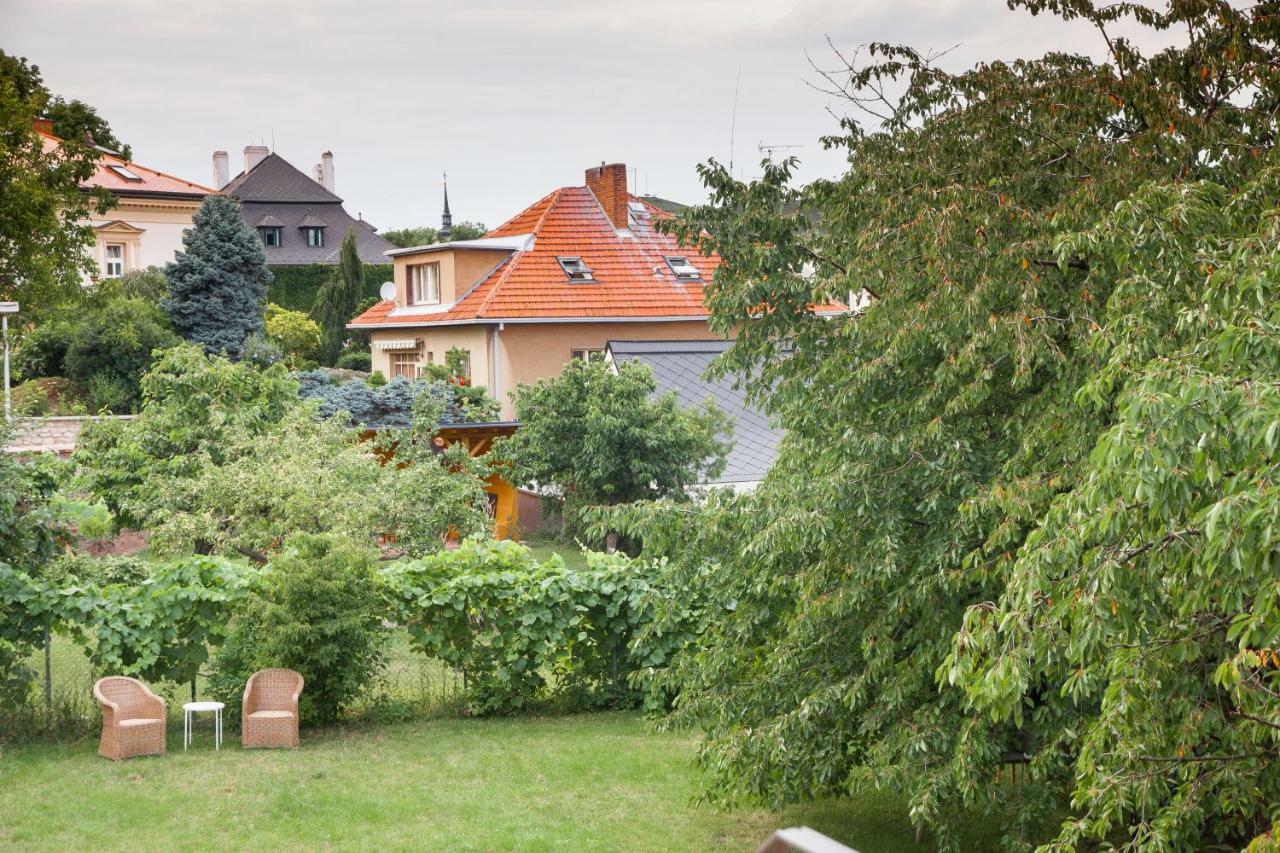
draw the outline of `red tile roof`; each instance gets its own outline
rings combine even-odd
[[[80,184],[85,188],[102,187],[119,196],[154,196],[169,197],[182,196],[194,198],[219,194],[216,190],[128,161],[106,152],[101,152],[94,176]],[[61,142],[60,138],[38,130],[41,137],[45,151],[56,149]],[[141,180],[130,180],[111,166],[125,168]]]
[[[668,213],[633,196],[629,228],[619,233],[587,186],[559,188],[487,235],[495,238],[534,235],[531,247],[517,252],[473,286],[448,310],[426,313],[399,312],[389,317],[395,306],[390,300],[377,304],[353,320],[350,326],[365,328],[387,325],[413,325],[484,320],[627,318],[705,318],[708,314],[703,302],[703,281],[678,280],[666,263],[665,255],[684,255],[700,271],[704,280],[710,280],[720,261],[718,256],[704,257],[654,229],[654,220],[670,217]],[[595,282],[571,282],[556,259],[567,256],[580,257],[594,274]]]

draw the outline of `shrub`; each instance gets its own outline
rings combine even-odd
[[[382,374],[376,371],[365,381],[354,379],[338,384],[334,383],[335,375],[332,370],[321,369],[297,374],[300,396],[305,399],[316,399],[320,401],[319,413],[326,418],[340,411],[349,413],[353,423],[377,429],[387,427],[407,427],[413,422],[414,401],[425,396],[436,400],[440,410],[438,422],[449,423],[481,422],[491,420],[498,414],[498,404],[489,397],[483,388],[462,387],[444,380],[408,380],[402,377],[380,382]]]
[[[335,363],[335,368],[367,372],[371,371],[371,354],[366,351],[348,351],[339,356]]]
[[[260,368],[265,368],[284,361],[284,355],[278,346],[263,334],[253,333],[246,338],[242,353],[242,360],[249,362]]]
[[[142,269],[128,271],[119,277],[99,280],[94,287],[91,295],[91,299],[116,299],[120,298],[139,299],[156,306],[168,293],[168,283],[163,270],[155,265]]]
[[[300,708],[302,719],[330,723],[378,676],[384,664],[389,632],[384,623],[384,610],[371,550],[347,540],[328,536],[297,535],[289,539],[283,552],[272,560],[259,593],[248,599],[240,610],[231,634],[216,659],[209,689],[220,699],[237,708],[247,678],[255,670],[271,667],[286,667],[298,671],[306,681]]]
[[[64,363],[67,352],[75,336],[75,329],[72,323],[62,319],[55,319],[40,324],[22,336],[12,354],[12,368],[18,378],[28,380],[43,377],[60,377],[64,375]]]
[[[629,682],[637,668],[663,665],[669,649],[654,640],[629,648],[638,629],[652,619],[654,595],[651,580],[660,565],[636,562],[621,555],[589,554],[586,570],[568,570],[558,556],[540,565],[528,549],[516,543],[468,540],[456,551],[443,551],[420,560],[391,565],[384,569],[389,596],[409,630],[414,647],[461,670],[465,674],[471,711],[484,714],[517,712],[545,702],[567,711],[635,705],[642,695]]]
[[[368,378],[367,380],[367,384],[373,387],[380,387],[388,383],[384,374],[379,370],[374,370]]]
[[[152,366],[154,351],[176,345],[180,340],[170,327],[166,317],[158,308],[140,299],[116,299],[94,305],[74,327],[74,336],[67,349],[64,361],[65,376],[87,387],[89,407],[95,411],[105,408],[125,412],[139,401],[141,376]]]
[[[283,355],[287,363],[295,366],[306,360],[314,359],[320,344],[321,336],[321,327],[304,312],[288,310],[274,304],[268,304],[264,316],[265,336]]]

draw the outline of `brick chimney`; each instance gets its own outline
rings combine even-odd
[[[587,169],[585,175],[586,183],[614,225],[616,229],[625,229],[629,227],[628,216],[628,202],[627,169],[623,163],[606,164],[602,163],[601,166]]]
[[[214,189],[220,189],[228,184],[230,179],[229,170],[229,157],[228,152],[221,150],[213,152],[212,159],[213,169]]]
[[[270,148],[260,145],[250,145],[244,147],[244,170],[246,173],[256,166],[270,154]]]

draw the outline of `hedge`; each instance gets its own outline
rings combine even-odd
[[[268,301],[290,310],[310,312],[317,292],[322,284],[336,269],[336,265],[311,264],[307,265],[269,265],[274,277],[268,291]],[[392,264],[364,264],[364,297],[377,297],[382,284],[392,280]]]

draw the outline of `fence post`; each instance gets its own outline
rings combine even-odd
[[[46,708],[51,711],[52,703],[51,676],[51,628],[47,625],[44,630],[44,693]]]

